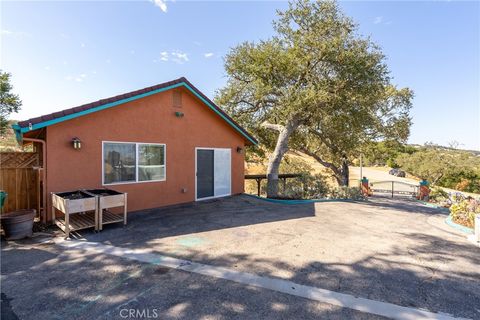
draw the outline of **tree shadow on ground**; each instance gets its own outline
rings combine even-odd
[[[369,199],[373,201],[367,201],[367,205],[378,208],[389,210],[393,209],[429,215],[433,215],[437,214],[448,215],[447,211],[439,208],[435,208],[426,206],[420,203],[416,200],[412,198],[408,197],[397,197],[393,198],[385,196],[375,196]]]
[[[405,247],[400,243],[389,251],[367,256],[352,263],[312,261],[300,268],[285,262],[259,258],[248,255],[233,254],[213,257],[202,251],[191,250],[189,254],[177,258],[186,258],[197,262],[236,269],[241,262],[243,271],[270,277],[282,270],[292,275],[285,278],[296,283],[330,290],[376,300],[388,302],[408,307],[423,308],[436,312],[443,312],[480,320],[480,269],[473,267],[480,265],[480,257],[478,249],[468,244],[459,244],[434,236],[417,233],[400,233],[403,237],[415,240],[418,244],[413,247]],[[436,262],[447,266],[444,268],[436,268]],[[468,263],[470,267],[468,270],[463,269]],[[402,259],[409,255],[411,259]]]
[[[10,300],[11,310],[23,319],[61,319],[122,318],[120,311],[126,308],[156,310],[161,314],[160,318],[269,318],[273,319],[284,318],[377,318],[371,315],[268,290],[164,267],[76,249],[67,249],[46,244],[31,245],[24,247],[2,245],[2,290]],[[289,260],[256,255],[231,253],[216,255],[194,247],[174,257],[274,278],[280,277],[296,283],[410,307],[421,308],[480,320],[480,259],[479,250],[465,242],[448,240],[436,235],[402,229],[390,231],[403,239],[386,250],[368,254],[354,261],[330,260],[311,260],[299,265]],[[275,221],[313,217],[316,211],[313,204],[289,206],[272,204],[240,196],[240,202],[227,199],[194,205],[170,207],[132,215],[129,229],[112,228],[100,234],[87,234],[87,240],[108,242],[117,246],[132,244],[132,248],[147,248],[148,241],[159,238]],[[161,242],[150,248],[154,253],[172,255]],[[378,203],[373,201],[362,204],[368,206],[392,208],[388,201]],[[427,207],[422,215],[434,215],[439,212]],[[418,203],[406,203],[407,208],[412,205],[418,213]],[[272,251],[278,250],[274,246],[268,249]]]
[[[70,250],[66,252],[57,252],[57,258],[44,261],[24,272],[11,273],[4,278],[3,289],[9,298],[12,313],[22,319],[63,319],[67,318],[82,319],[122,319],[126,311],[157,313],[161,319],[198,319],[202,318],[225,319],[249,319],[253,318],[270,319],[292,318],[313,319],[319,318],[346,319],[380,319],[382,318],[352,310],[329,305],[252,286],[247,286],[221,279],[213,278],[151,264],[146,264],[111,256],[104,256],[81,250]],[[12,250],[5,254],[8,261],[12,255],[20,254],[29,259],[25,254]],[[43,247],[48,251],[57,249]]]
[[[106,318],[121,318],[120,311],[124,309],[155,310],[164,318],[183,318],[187,319],[204,317],[221,318],[377,318],[370,315],[264,289],[234,283],[230,281],[197,275],[152,264],[146,264],[117,257],[97,254],[81,250],[65,250],[58,247],[44,245],[36,247],[35,251],[3,248],[2,255],[2,267],[15,260],[19,272],[12,272],[8,268],[2,268],[3,290],[11,300],[12,309],[22,318],[49,319],[73,317],[77,319]],[[404,247],[400,243],[389,251],[367,256],[352,263],[312,261],[299,267],[283,261],[244,254],[229,254],[213,257],[206,252],[193,250],[185,257],[193,261],[276,278],[279,271],[286,271],[290,275],[283,278],[292,282],[409,307],[419,308],[475,319],[480,319],[480,271],[470,267],[480,264],[478,249],[466,244],[452,243],[438,237],[416,233],[402,233],[402,237],[417,240],[417,247]],[[458,260],[469,265],[465,270],[459,269]],[[437,268],[430,263],[441,261],[445,268]],[[398,256],[412,256],[407,260],[399,260]],[[452,251],[458,263],[453,264]]]

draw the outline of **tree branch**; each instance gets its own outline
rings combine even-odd
[[[332,163],[326,161],[320,158],[316,153],[312,152],[306,148],[300,148],[300,151],[312,157],[313,158],[322,165],[327,168],[328,168],[334,172],[334,175],[338,182],[339,180],[340,182],[339,178],[341,175],[341,173],[339,169]]]
[[[285,128],[285,126],[277,124],[273,124],[266,121],[261,124],[261,127],[269,129],[278,131],[280,132],[284,130]]]
[[[330,140],[326,138],[325,137],[322,133],[316,130],[311,129],[309,132],[317,137],[329,148],[334,152],[336,153],[338,152],[338,148],[330,142]]]

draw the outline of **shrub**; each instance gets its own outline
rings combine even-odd
[[[470,181],[466,179],[462,179],[461,181],[456,184],[455,189],[461,191],[467,191],[465,190],[469,189]]]
[[[433,188],[430,193],[429,197],[432,202],[440,203],[443,202],[447,202],[449,199],[449,195],[446,191],[439,187],[433,187]]]
[[[308,175],[302,178],[304,185],[304,197],[308,199],[317,199],[324,198],[329,194],[330,190],[326,181],[326,179],[323,175],[319,174],[313,175]]]
[[[399,168],[400,166],[396,163],[394,159],[390,158],[386,161],[386,165],[391,168]]]
[[[330,196],[330,198],[335,199],[344,199],[359,200],[363,200],[366,198],[365,197],[362,193],[360,188],[356,187],[349,187],[343,186],[335,189],[331,191]]]
[[[284,191],[282,185],[281,181],[279,186],[281,193],[281,197],[285,198],[298,199],[316,199],[325,198],[329,192],[328,185],[324,176],[320,174],[312,175],[304,173],[300,178],[287,179]]]
[[[480,201],[473,199],[469,199],[456,203],[452,204],[450,208],[450,215],[452,216],[452,220],[457,223],[461,224],[468,227],[473,228],[476,214],[480,214]]]

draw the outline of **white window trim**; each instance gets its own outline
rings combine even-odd
[[[102,161],[101,165],[102,171],[102,186],[121,185],[127,184],[148,183],[152,183],[166,181],[167,171],[166,165],[167,159],[167,149],[166,144],[162,143],[137,142],[112,141],[102,141]],[[104,162],[104,147],[106,143],[125,144],[135,144],[135,152],[136,156],[135,163],[135,181],[118,182],[110,183],[105,183]],[[164,178],[156,180],[138,181],[138,145],[156,145],[164,147]]]

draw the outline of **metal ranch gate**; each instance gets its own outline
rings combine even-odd
[[[370,183],[371,189],[373,193],[382,194],[386,194],[391,195],[392,199],[395,195],[404,196],[416,196],[418,192],[418,185],[416,184],[401,181],[397,181],[391,180],[393,181],[378,181]]]

